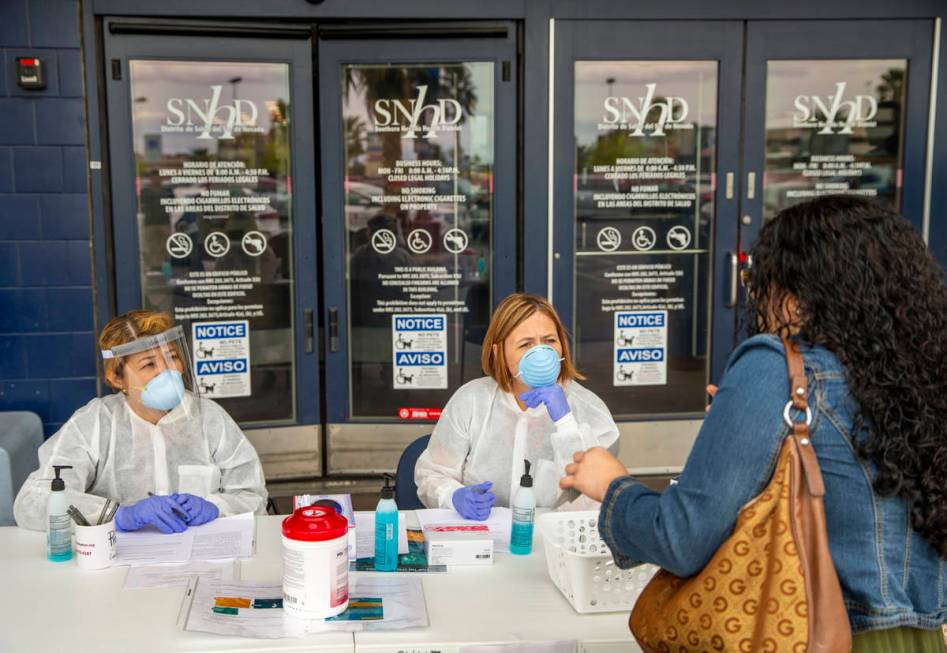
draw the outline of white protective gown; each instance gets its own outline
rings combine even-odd
[[[530,461],[537,507],[552,507],[560,492],[558,482],[564,475],[564,466],[572,461],[574,452],[597,446],[607,447],[616,454],[619,434],[608,408],[600,398],[574,381],[568,382],[562,387],[572,412],[554,424],[544,405],[522,411],[512,394],[503,391],[491,377],[482,377],[464,385],[451,397],[433,431],[428,447],[419,458],[415,470],[419,498],[428,508],[452,508],[452,494],[462,486],[492,481],[498,506],[510,506],[512,489],[518,489],[526,458]]]
[[[39,448],[40,467],[28,477],[14,501],[14,515],[19,526],[37,530],[46,529],[47,500],[54,471],[51,465],[72,465],[72,469],[62,470],[68,501],[88,517],[97,518],[107,497],[127,506],[147,497],[149,491],[157,494],[188,493],[200,496],[218,506],[221,516],[250,512],[265,514],[267,497],[263,472],[257,453],[233,419],[214,401],[186,393],[183,402],[154,425],[136,415],[128,406],[124,395],[118,394],[94,399],[74,413],[67,423]],[[184,406],[193,407],[196,401],[200,402],[199,418],[186,416]]]

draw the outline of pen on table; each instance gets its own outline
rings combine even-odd
[[[84,516],[74,505],[70,505],[67,510],[67,513],[70,515],[77,525],[84,526],[91,526],[87,520]]]
[[[109,511],[106,515],[103,523],[107,523],[111,521],[114,517],[117,511],[120,506],[119,502],[115,501]]]
[[[101,525],[110,505],[111,500],[107,498],[105,503],[103,506],[98,518],[96,525]]]
[[[190,520],[189,516],[183,509],[172,506],[172,511],[180,517],[180,518],[186,522]],[[150,496],[156,496],[153,492],[149,491],[148,494]]]

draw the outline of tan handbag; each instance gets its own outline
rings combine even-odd
[[[784,411],[784,419],[791,429],[781,448],[772,479],[762,493],[741,509],[732,534],[719,548],[703,570],[691,578],[679,578],[662,569],[642,592],[631,614],[628,625],[644,653],[670,652],[685,653],[716,651],[751,653],[830,653],[851,651],[851,632],[841,590],[829,550],[823,502],[824,486],[816,455],[809,439],[808,427],[811,422],[803,360],[796,345],[784,340],[792,395]],[[806,422],[792,422],[790,408],[806,411]]]

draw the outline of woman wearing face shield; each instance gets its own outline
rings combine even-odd
[[[14,514],[19,526],[42,531],[46,525],[46,506],[54,465],[72,466],[62,471],[68,501],[90,519],[100,514],[107,498],[121,504],[115,515],[116,527],[124,532],[152,526],[165,533],[179,532],[222,516],[250,511],[264,515],[267,496],[262,469],[256,451],[230,416],[215,401],[197,396],[184,331],[165,314],[140,309],[112,319],[103,329],[98,342],[103,356],[106,380],[116,393],[92,400],[72,415],[63,427],[39,448],[40,466],[26,481],[15,499]]]
[[[552,507],[560,495],[558,483],[574,453],[593,446],[604,447],[617,453],[618,430],[605,403],[575,380],[583,378],[572,364],[565,328],[552,306],[542,297],[518,293],[506,297],[496,309],[483,342],[482,367],[486,376],[465,384],[451,397],[434,429],[427,449],[420,457],[414,470],[420,500],[430,508],[453,508],[467,519],[486,520],[493,505],[509,506],[525,467],[524,460],[530,460],[537,506]]]

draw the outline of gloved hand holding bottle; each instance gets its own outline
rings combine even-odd
[[[219,510],[218,506],[196,495],[185,493],[175,493],[170,495],[180,506],[188,516],[187,524],[190,526],[197,526],[211,521],[215,519],[219,516]]]
[[[496,495],[489,491],[493,482],[487,481],[477,485],[461,487],[454,491],[452,498],[452,502],[457,512],[466,519],[482,521],[487,519],[496,500]]]
[[[115,515],[115,523],[118,531],[136,531],[149,524],[155,526],[164,534],[179,533],[185,531],[189,525],[176,512],[186,514],[176,500],[170,496],[160,496],[154,495],[142,500],[132,505],[119,507]]]

